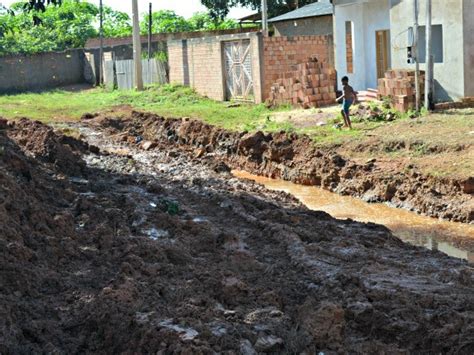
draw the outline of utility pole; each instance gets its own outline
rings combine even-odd
[[[99,36],[100,40],[99,57],[99,85],[102,85],[104,81],[103,68],[103,16],[103,0],[100,0],[99,5]]]
[[[415,102],[416,108],[416,112],[420,112],[420,102],[421,98],[420,87],[420,80],[419,57],[418,45],[419,41],[418,18],[418,0],[413,0],[414,10],[414,16],[413,39],[413,44],[412,50],[415,62],[415,88],[416,92],[415,93],[416,97]]]
[[[152,16],[152,4],[150,1],[149,6],[149,12],[148,31],[148,60],[152,59],[151,58],[152,51],[151,47],[152,41],[152,21],[153,23]]]
[[[132,0],[133,22],[133,50],[134,68],[135,88],[139,91],[143,90],[142,60],[141,57],[141,42],[139,22],[138,4],[137,0]]]
[[[425,108],[429,110],[432,106],[433,92],[432,93],[434,75],[433,74],[433,66],[432,43],[432,0],[426,0],[426,61],[426,68],[425,91]]]
[[[262,0],[262,28],[264,36],[268,36],[269,35],[268,24],[268,11],[267,0]]]

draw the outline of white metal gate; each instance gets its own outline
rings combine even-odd
[[[254,92],[253,87],[252,65],[250,40],[242,40],[238,41],[224,42],[223,52],[224,50],[225,71],[226,93],[227,99],[242,100],[249,100],[253,101]]]
[[[160,84],[167,83],[166,66],[167,65],[155,59],[149,59],[151,60],[144,59],[142,61],[143,85]],[[115,64],[116,73],[116,82],[118,89],[127,90],[133,89],[134,85],[134,64],[133,60],[118,60],[120,61],[110,62],[112,66]],[[114,77],[109,75],[105,77],[106,79],[110,77],[111,86],[114,87]],[[108,86],[108,81],[106,81],[106,85]]]

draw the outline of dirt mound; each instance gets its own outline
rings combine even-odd
[[[119,132],[123,140],[133,142],[137,137],[156,142],[169,143],[201,149],[201,156],[209,152],[213,159],[222,159],[234,169],[243,169],[255,174],[284,179],[301,184],[321,186],[332,191],[361,198],[368,202],[388,202],[394,205],[434,217],[467,223],[474,220],[474,202],[469,185],[470,180],[462,181],[425,176],[415,169],[409,169],[384,161],[370,160],[363,164],[356,163],[332,152],[325,152],[316,148],[310,138],[287,133],[265,134],[261,132],[245,134],[227,131],[196,120],[165,119],[151,114],[135,112],[125,119],[109,116],[96,118],[94,124],[108,128],[111,134]]]
[[[376,353],[417,352],[471,354],[474,350],[474,273],[467,264],[438,253],[406,245],[380,226],[335,220],[325,213],[309,211],[285,194],[267,191],[258,185],[233,179],[222,165],[219,170],[207,150],[227,150],[227,146],[211,145],[217,132],[208,127],[207,136],[199,138],[206,153],[203,159],[195,159],[195,146],[188,150],[158,143],[156,149],[145,151],[135,143],[126,143],[131,134],[114,137],[122,143],[113,143],[107,135],[109,129],[99,132],[86,127],[82,133],[104,153],[92,154],[63,142],[64,137],[39,124],[25,122],[0,131],[0,279],[0,353],[149,353],[170,354],[193,353],[311,353],[325,352]],[[87,165],[75,171],[53,152],[64,151],[71,164]],[[32,126],[42,143],[33,144],[27,138]],[[242,141],[239,134],[221,132],[223,139]],[[232,149],[255,149],[243,144]],[[180,136],[169,134],[172,142]]]
[[[75,174],[80,175],[86,165],[80,160],[80,155],[89,150],[89,145],[74,138],[55,133],[53,129],[39,122],[29,120],[25,118],[11,124],[16,128],[9,132],[9,137],[29,156],[39,159],[44,162],[51,163],[62,172],[74,175]]]

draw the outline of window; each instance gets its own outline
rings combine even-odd
[[[346,39],[346,63],[347,73],[354,73],[353,56],[354,56],[353,43],[353,23],[350,21],[346,21],[345,25]]]
[[[443,49],[443,34],[442,25],[432,25],[432,51],[434,58],[434,63],[443,63],[444,58]],[[426,26],[419,26],[418,29],[418,51],[419,63],[426,63]],[[408,43],[411,45],[413,42],[413,28],[410,28],[408,32]]]

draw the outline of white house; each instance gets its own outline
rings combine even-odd
[[[413,0],[333,0],[334,8],[334,36],[336,69],[340,77],[346,74],[357,91],[377,87],[377,79],[383,76],[387,69],[414,69],[414,64],[408,63],[407,49],[412,43],[412,27],[414,22],[413,7]],[[474,96],[474,0],[432,0],[433,50],[435,58],[434,71],[436,101],[450,101],[465,97]],[[421,69],[425,69],[424,47],[425,19],[425,0],[418,0],[419,7],[420,40],[419,45]]]
[[[355,89],[362,90],[369,88],[377,88],[377,80],[379,76],[391,67],[390,58],[390,0],[335,0],[334,40],[335,46],[335,57],[336,69],[340,77],[347,75]]]

